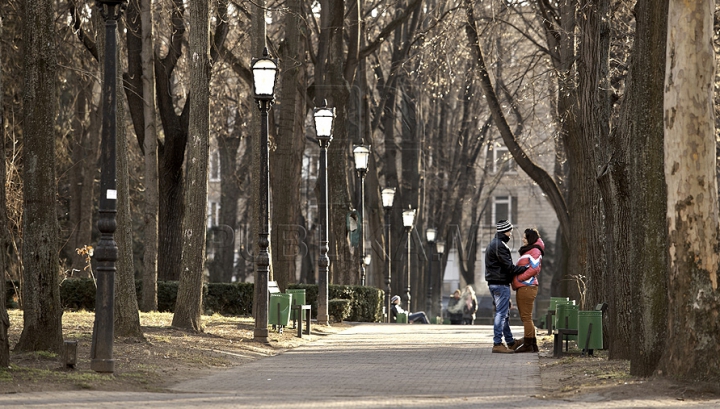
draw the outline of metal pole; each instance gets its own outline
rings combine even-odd
[[[411,253],[411,235],[412,227],[408,228],[407,243],[407,283],[406,292],[407,304],[406,309],[407,307],[408,313],[411,311],[411,281],[410,283],[411,275],[411,265],[410,261]]]
[[[362,287],[366,285],[366,268],[364,263],[365,249],[365,239],[364,241],[365,233],[365,228],[364,230],[365,223],[364,200],[364,185],[365,171],[358,171],[361,180],[360,183],[360,217],[361,221],[360,225],[361,231],[359,251],[360,255],[360,263],[361,283]]]
[[[329,138],[318,138],[320,146],[320,157],[319,178],[322,184],[320,188],[320,221],[321,229],[320,252],[318,263],[319,268],[318,297],[318,311],[317,320],[320,325],[329,325],[328,304],[328,281],[329,259],[328,254],[329,250],[328,229],[328,203],[327,168],[327,149],[330,143]]]
[[[97,372],[106,373],[114,373],[113,345],[114,333],[114,285],[116,268],[115,263],[118,258],[118,248],[113,236],[117,226],[116,219],[117,212],[116,167],[116,118],[117,110],[116,93],[117,69],[116,65],[117,43],[116,35],[117,23],[125,7],[125,3],[115,2],[98,2],[101,15],[105,22],[105,46],[102,100],[103,104],[103,121],[101,138],[101,154],[102,166],[101,175],[98,226],[100,236],[95,253],[97,264],[97,281],[95,319],[93,330],[91,349],[91,369]]]
[[[429,242],[429,254],[428,277],[428,284],[429,282],[426,305],[427,314],[432,314],[431,309],[432,311],[432,302],[433,286],[432,281],[433,277],[432,275],[433,253],[433,242]],[[435,314],[430,316],[435,317]]]
[[[269,156],[268,129],[268,112],[272,101],[267,99],[257,99],[261,116],[260,121],[261,126],[260,143],[260,179],[259,184],[260,206],[260,224],[259,228],[258,253],[256,260],[256,266],[258,281],[255,285],[256,289],[255,294],[259,297],[257,301],[257,310],[255,314],[254,340],[263,343],[268,343],[268,308],[269,302],[268,287],[269,269],[270,261],[268,248],[269,248]]]
[[[385,208],[385,216],[386,238],[385,247],[386,269],[387,273],[386,278],[386,291],[385,295],[386,301],[385,303],[386,307],[386,321],[390,324],[391,294],[392,291],[391,286],[391,244],[390,246],[391,235],[390,216],[391,208]]]

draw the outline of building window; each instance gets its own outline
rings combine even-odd
[[[502,173],[517,173],[517,167],[516,163],[509,152],[506,146],[501,145],[489,144],[486,155],[486,168],[490,169],[493,174]]]
[[[209,158],[209,177],[210,181],[220,181],[220,160],[219,151],[215,149],[210,151]]]
[[[492,202],[490,207],[485,214],[485,226],[495,226],[496,222],[500,220],[507,220],[513,224],[517,224],[517,197],[513,196],[496,196],[492,198]]]
[[[208,217],[207,228],[211,228],[219,225],[219,203],[210,201],[208,208]]]

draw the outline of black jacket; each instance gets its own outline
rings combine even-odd
[[[524,272],[526,268],[515,266],[512,260],[510,250],[505,243],[509,241],[509,237],[503,233],[497,233],[486,249],[485,256],[485,278],[489,285],[509,285],[516,274]]]

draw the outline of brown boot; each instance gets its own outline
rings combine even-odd
[[[536,352],[534,351],[533,350],[533,343],[534,343],[536,339],[534,338],[524,338],[524,343],[518,348],[514,350],[515,353]]]
[[[534,338],[532,340],[532,352],[536,352],[535,353],[539,352],[539,349],[537,345],[537,340],[538,339]]]
[[[515,352],[511,349],[508,349],[505,345],[501,343],[502,344],[497,344],[493,346],[492,351],[492,353],[511,353]]]
[[[514,351],[515,350],[519,348],[524,342],[524,339],[526,338],[521,338],[519,339],[515,339],[513,344],[508,344],[508,348]]]

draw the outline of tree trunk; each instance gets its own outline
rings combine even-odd
[[[614,246],[608,248],[613,256],[608,258],[606,289],[609,305],[608,314],[610,318],[607,334],[612,341],[609,345],[609,358],[631,359],[631,374],[646,377],[652,375],[662,354],[667,320],[667,249],[666,203],[656,199],[667,195],[664,175],[663,140],[663,97],[667,27],[667,3],[658,4],[642,0],[635,5],[636,31],[620,122],[610,142],[613,146],[612,159],[606,166],[606,173],[615,183],[612,199],[619,207],[614,211],[606,211],[608,220],[615,215],[621,216],[614,221]],[[609,196],[604,193],[604,202]]]
[[[9,224],[7,214],[7,194],[4,182],[0,189],[0,271],[4,272],[0,280],[0,367],[5,368],[9,367],[9,360],[10,356],[9,345],[8,330],[10,325],[6,307],[6,282],[5,273],[8,269],[10,244],[10,233],[8,229]],[[3,84],[3,64],[0,62],[0,170],[0,181],[6,181],[7,176],[6,172],[5,129],[3,102],[4,89]],[[0,46],[0,61],[3,61],[2,48]],[[0,25],[0,37],[2,37],[2,25]]]
[[[190,21],[189,54],[193,56],[190,63],[190,81],[189,94],[192,98],[190,102],[189,142],[187,150],[186,185],[184,205],[186,212],[183,222],[183,244],[181,276],[173,321],[173,326],[197,331],[201,331],[202,295],[206,238],[207,188],[209,145],[209,79],[210,75],[209,40],[209,5],[207,0],[194,0],[190,5]]]
[[[220,210],[219,220],[221,228],[219,232],[219,238],[213,241],[215,245],[215,256],[209,268],[210,272],[210,282],[231,282],[234,272],[234,255],[236,232],[238,225],[238,201],[241,195],[241,184],[249,169],[249,155],[250,149],[245,148],[239,169],[237,162],[238,149],[241,141],[239,112],[236,112],[235,127],[232,135],[218,137],[218,146],[220,158],[221,189]]]
[[[141,32],[142,50],[141,54],[144,132],[143,144],[145,171],[145,209],[143,221],[144,227],[144,243],[141,310],[146,312],[157,310],[158,246],[159,191],[158,186],[158,157],[156,127],[155,80],[154,70],[153,25],[151,8],[153,0],[141,0]]]
[[[120,97],[117,100],[116,150],[117,172],[116,182],[118,191],[117,208],[117,230],[115,234],[118,248],[117,273],[115,277],[114,324],[114,332],[115,336],[143,338],[138,309],[137,295],[134,276],[135,270],[133,260],[133,222],[130,207],[129,169],[129,146],[125,123],[125,109],[124,98]],[[122,89],[122,77],[118,74],[117,89]],[[118,97],[122,93],[118,92]]]
[[[24,76],[23,113],[23,126],[25,160],[23,170],[24,195],[23,286],[24,327],[16,347],[17,351],[48,351],[59,352],[63,343],[62,328],[62,313],[59,290],[58,227],[56,212],[55,134],[55,119],[57,103],[57,67],[55,42],[57,37],[54,27],[54,11],[52,3],[35,0],[27,0],[21,3],[24,7],[23,32],[24,44],[23,61]]]
[[[345,68],[343,33],[344,2],[340,0],[329,0],[329,38],[326,71],[328,76],[326,84],[329,89],[329,105],[335,107],[337,116],[334,121],[333,140],[328,149],[328,169],[329,243],[330,249],[329,256],[331,260],[328,284],[358,284],[357,269],[353,265],[346,225],[346,215],[352,204],[349,188],[348,175],[350,164],[348,159],[352,144],[347,132],[349,84],[344,76]]]
[[[715,57],[712,45],[714,2],[707,0],[685,1],[670,0],[669,5],[664,107],[664,127],[665,175],[668,188],[667,214],[669,240],[668,326],[665,353],[659,367],[668,375],[689,379],[718,380],[718,369],[720,365],[720,295],[718,291],[718,195],[716,175],[716,145],[713,109],[713,96]]]
[[[98,109],[91,109],[92,104],[88,97],[92,95],[92,89],[95,83],[94,79],[90,80],[85,76],[74,76],[78,84],[78,94],[76,98],[76,115],[73,121],[72,161],[74,165],[68,176],[70,189],[68,209],[68,222],[67,227],[70,232],[67,242],[67,253],[71,261],[70,276],[75,277],[90,277],[89,270],[84,256],[77,253],[76,249],[92,244],[93,216],[94,187],[94,182],[97,175],[97,167],[100,151],[100,139],[96,136],[100,134],[100,113]]]
[[[288,284],[297,282],[296,273],[301,240],[305,233],[298,224],[300,218],[302,161],[305,144],[305,121],[307,110],[304,87],[299,86],[307,83],[307,72],[305,64],[307,37],[302,4],[302,0],[292,0],[285,3],[289,11],[285,16],[285,38],[280,47],[280,91],[279,104],[283,109],[279,110],[279,124],[275,140],[276,149],[271,152],[270,159],[272,194],[272,213],[273,227],[272,231],[274,278],[281,289],[286,289]]]

